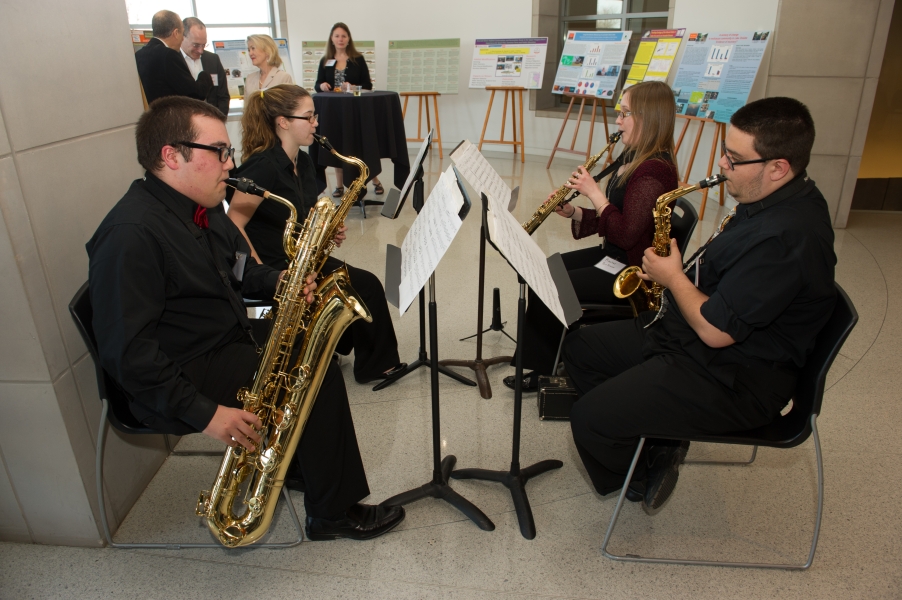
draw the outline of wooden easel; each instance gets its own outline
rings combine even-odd
[[[547,164],[546,169],[550,168],[551,163],[557,151],[573,154],[582,155],[581,151],[574,150],[574,148],[581,122],[584,108],[587,99],[591,100],[592,104],[592,113],[590,121],[590,128],[587,147],[585,154],[586,160],[591,155],[595,121],[596,117],[598,104],[600,103],[602,108],[604,128],[605,130],[605,141],[609,137],[607,118],[606,105],[603,99],[596,96],[591,96],[584,94],[576,94],[565,91],[563,95],[570,98],[570,102],[563,122]],[[562,147],[558,145],[566,126],[576,98],[580,98],[581,100],[575,128],[569,149]]]
[[[512,145],[515,156],[519,145],[521,162],[525,164],[525,147],[523,117],[523,95],[524,87],[508,86],[488,86],[484,89],[492,92],[488,106],[482,132],[479,141],[478,150],[481,150],[484,143]],[[504,103],[501,127],[501,136],[499,140],[486,140],[485,135],[496,91],[504,91]],[[513,131],[513,141],[504,141],[504,135],[508,101],[509,97],[511,101],[512,127]],[[516,107],[519,100],[520,114],[519,122],[520,140],[517,140],[517,124]]]
[[[436,135],[432,142],[438,144],[440,158],[443,158],[439,117],[439,112],[437,102],[437,98],[440,94],[439,92],[429,91],[424,91],[420,92],[402,92],[398,95],[405,98],[402,110],[402,118],[406,116],[407,105],[410,97],[418,97],[419,103],[418,107],[417,134],[417,138],[406,138],[407,141],[418,142],[422,142],[425,138],[422,137],[421,128],[424,101],[425,99],[425,113],[427,125],[427,131],[431,129],[431,125],[429,107],[429,97],[432,98],[436,122]]]
[[[704,128],[707,123],[713,123],[715,127],[714,132],[706,177],[711,177],[718,147],[725,138],[726,125],[707,118],[683,115],[675,115],[685,121],[675,146],[675,153],[678,153],[686,133],[691,122],[698,122],[699,125],[684,177],[679,181],[680,185],[690,185],[689,180],[697,151]],[[702,192],[702,199],[699,212],[699,219],[703,219],[709,188],[705,188]],[[722,182],[719,186],[719,203],[722,207],[724,203],[724,186]]]

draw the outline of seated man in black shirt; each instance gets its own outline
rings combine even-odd
[[[163,432],[182,434],[200,431],[233,447],[240,444],[250,450],[260,438],[254,428],[262,425],[256,415],[243,410],[235,397],[239,388],[251,382],[259,361],[257,347],[267,340],[248,319],[241,297],[272,298],[280,273],[253,260],[242,236],[221,208],[233,155],[221,111],[201,101],[176,96],[160,99],[140,118],[136,131],[138,158],[147,171],[111,210],[88,243],[90,295],[94,310],[93,325],[102,366],[131,397],[130,409],[143,424]],[[341,371],[331,361],[295,455],[306,488],[307,532],[310,539],[371,538],[391,530],[404,518],[404,510],[359,504],[369,493]],[[315,286],[311,277],[305,292],[310,303]]]
[[[596,490],[602,495],[621,490],[640,436],[737,432],[765,425],[777,417],[793,395],[797,374],[812,350],[817,335],[831,315],[835,300],[833,234],[826,201],[805,172],[816,132],[807,107],[791,98],[768,98],[748,104],[733,115],[720,162],[729,192],[739,204],[718,233],[689,261],[692,265],[684,275],[682,258],[674,241],[668,258],[646,250],[643,260],[646,281],[654,280],[666,287],[660,319],[648,312],[633,320],[612,322],[582,329],[568,336],[564,352],[566,368],[581,396],[570,413],[575,444]],[[688,445],[652,439],[648,441],[627,492],[627,499],[641,502],[650,515],[659,510],[674,488]]]

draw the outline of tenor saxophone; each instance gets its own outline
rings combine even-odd
[[[665,288],[655,281],[650,287],[638,276],[643,272],[640,266],[630,266],[620,272],[614,282],[613,293],[618,298],[628,298],[636,315],[647,310],[658,311],[661,306],[662,298]],[[659,256],[670,256],[670,239],[672,209],[669,205],[677,199],[699,189],[713,187],[727,180],[723,175],[717,174],[700,181],[695,185],[676,189],[659,196],[653,209],[655,228],[653,243],[654,252]]]
[[[254,185],[252,181],[231,179],[226,182],[244,192],[256,194],[285,204],[291,212],[283,234],[283,246],[290,263],[276,290],[275,298],[278,308],[252,387],[239,390],[238,397],[244,409],[257,415],[261,421],[260,442],[251,452],[239,445],[226,451],[212,488],[200,494],[195,513],[204,517],[211,532],[226,547],[246,546],[259,540],[269,529],[285,476],[309,417],[338,340],[349,325],[359,319],[370,322],[372,317],[351,286],[345,269],[340,269],[320,281],[313,305],[307,305],[303,292],[308,276],[317,271],[332,248],[337,210],[331,199],[320,199],[299,229],[296,210],[291,202]]]
[[[563,184],[555,193],[552,197],[543,202],[530,219],[522,224],[526,232],[531,235],[558,206],[569,202],[581,194],[577,191],[575,192],[570,188]],[[608,145],[598,153],[592,156],[582,165],[587,171],[591,171],[606,152],[611,151],[621,137],[622,133],[618,131],[610,135]],[[566,196],[573,192],[569,198]]]

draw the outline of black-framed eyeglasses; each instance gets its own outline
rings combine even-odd
[[[218,153],[220,162],[225,163],[231,158],[234,159],[235,149],[232,147],[225,147],[205,145],[192,142],[181,141],[172,143],[173,146],[179,145],[191,148],[202,149],[216,152]]]
[[[731,170],[735,170],[735,166],[747,165],[748,164],[764,163],[774,159],[766,158],[752,159],[748,160],[738,161],[733,161],[730,156],[728,152],[724,141],[722,139],[721,143],[722,153],[726,159]]]
[[[318,122],[318,114],[314,113],[313,115],[307,116],[284,115],[285,118],[292,119],[296,119],[305,120],[311,123]]]

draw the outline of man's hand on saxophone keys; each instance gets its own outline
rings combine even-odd
[[[342,243],[346,238],[347,225],[343,225],[338,231],[335,236],[334,240],[336,247],[341,247]]]
[[[638,275],[647,282],[656,282],[666,288],[671,288],[678,278],[685,278],[682,267],[682,257],[675,239],[670,240],[670,254],[666,256],[659,256],[655,251],[654,247],[650,247],[645,250],[642,261],[643,272]]]
[[[306,284],[303,290],[304,297],[308,304],[312,304],[314,301],[314,295],[313,293],[317,287],[317,285],[315,281],[318,275],[317,273],[313,273],[308,276],[306,280]]]
[[[262,427],[260,419],[253,413],[241,409],[219,405],[211,421],[203,431],[203,433],[232,447],[242,446],[249,451],[254,451],[255,447],[261,441],[256,429]]]

